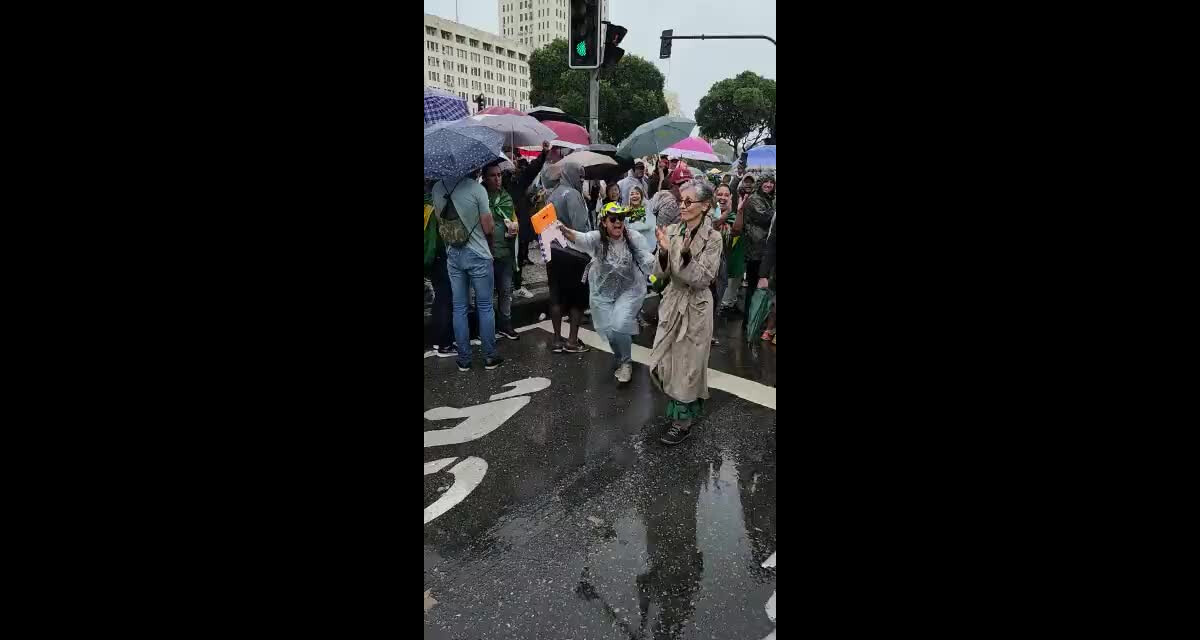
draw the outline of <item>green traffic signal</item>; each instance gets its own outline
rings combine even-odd
[[[582,57],[586,55],[586,41],[581,41],[577,44],[576,49],[577,55]]]

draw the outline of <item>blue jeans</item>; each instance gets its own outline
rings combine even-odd
[[[632,336],[625,333],[614,331],[607,331],[605,336],[613,350],[615,363],[619,365],[632,362]]]
[[[492,300],[494,284],[492,260],[481,257],[469,248],[447,247],[447,268],[452,290],[454,335],[458,346],[457,363],[469,367],[472,353],[469,337],[469,328],[467,312],[469,288],[473,287],[476,295],[476,308],[478,313],[480,337],[486,359],[496,357],[495,320]]]

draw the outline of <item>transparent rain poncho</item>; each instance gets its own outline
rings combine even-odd
[[[625,241],[609,239],[606,252],[599,236],[605,231],[594,231],[576,235],[575,247],[593,257],[586,274],[589,286],[593,325],[598,332],[611,330],[632,335],[639,333],[636,321],[637,311],[641,308],[646,290],[647,275],[652,273],[654,257],[641,235],[635,232],[627,233]],[[635,265],[630,243],[635,245],[637,255],[641,258],[640,264]]]

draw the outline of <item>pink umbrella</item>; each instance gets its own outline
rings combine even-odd
[[[586,129],[578,125],[565,122],[546,120],[541,123],[556,132],[558,139],[564,141],[582,145],[586,145],[590,144],[590,137]]]
[[[479,111],[477,115],[481,114],[500,115],[518,115],[522,116],[527,115],[523,112],[513,108],[501,106],[491,106]]]
[[[662,152],[670,157],[682,157],[688,159],[701,160],[711,162],[720,162],[721,160],[714,152],[710,144],[698,137],[689,137],[673,145]]]

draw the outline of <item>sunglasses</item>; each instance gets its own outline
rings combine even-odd
[[[705,201],[691,200],[685,197],[681,199],[681,207],[686,209],[692,205],[704,202]]]
[[[623,222],[623,218],[619,216],[615,215],[606,215],[606,220],[611,223],[618,222]]]

